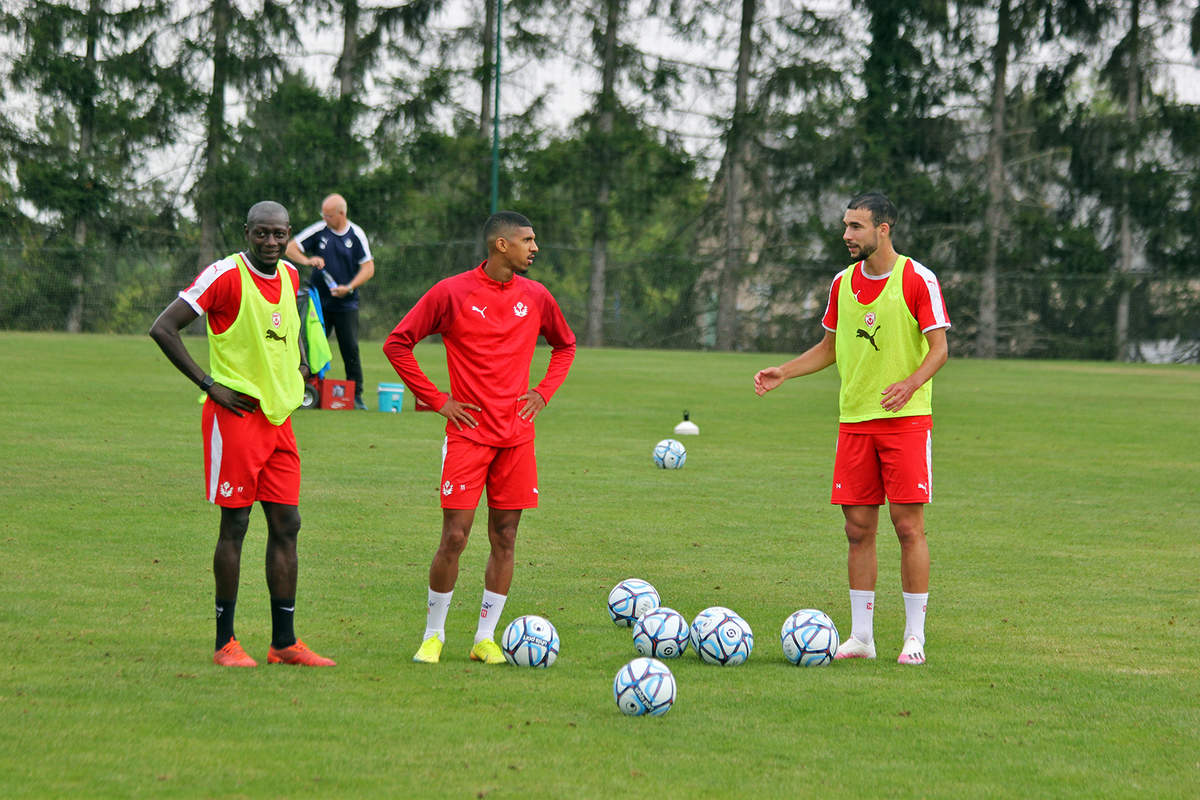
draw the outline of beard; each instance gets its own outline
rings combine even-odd
[[[878,247],[877,243],[863,243],[857,245],[857,258],[864,261],[868,259],[877,251]],[[850,248],[852,256],[854,253],[854,247]]]

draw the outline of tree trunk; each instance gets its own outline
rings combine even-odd
[[[591,347],[603,346],[604,340],[603,326],[606,295],[606,281],[609,208],[611,189],[612,137],[615,113],[616,44],[622,0],[606,0],[606,27],[604,35],[602,62],[602,86],[599,102],[599,114],[595,134],[596,150],[597,182],[593,215],[593,228],[587,326],[585,344]]]
[[[479,130],[481,138],[488,141],[492,132],[492,116],[494,64],[496,15],[496,0],[484,0],[485,10],[485,20],[482,39],[483,48],[481,73],[480,77],[481,97],[479,120]]]
[[[752,32],[756,10],[757,0],[743,0],[742,9],[734,110],[725,159],[725,263],[718,277],[718,300],[715,347],[719,350],[732,350],[736,347],[737,328],[737,297],[746,259],[744,236],[744,171],[747,153],[746,118],[748,107],[748,86],[753,53]]]
[[[495,101],[493,94],[495,71],[497,0],[483,0],[485,7],[485,19],[482,32],[482,60],[479,76],[481,93],[480,97],[479,130],[480,140],[487,146],[483,148],[484,155],[480,160],[478,172],[478,193],[480,197],[491,198],[491,163],[493,155],[491,144],[493,136],[493,105]],[[487,255],[487,249],[481,232],[476,238],[476,261],[482,261]]]
[[[214,261],[218,254],[220,226],[218,196],[220,188],[217,184],[219,169],[223,156],[225,135],[225,92],[228,79],[229,57],[229,36],[232,14],[229,0],[214,0],[212,28],[213,79],[205,114],[206,128],[205,169],[200,181],[197,203],[201,232],[199,265],[204,266]]]
[[[335,126],[335,132],[339,140],[348,142],[352,133],[354,118],[354,105],[357,91],[356,76],[359,43],[358,30],[360,12],[358,0],[343,0],[342,5],[343,27],[343,40],[342,51],[336,66],[339,89],[339,101]],[[345,177],[338,168],[337,178],[342,181]]]
[[[995,358],[997,354],[998,313],[997,304],[997,278],[1000,243],[1007,221],[1005,205],[1006,186],[1004,166],[1004,157],[1006,130],[1006,78],[1008,58],[1013,33],[1010,0],[1001,0],[998,12],[998,31],[993,53],[993,83],[991,103],[991,122],[987,158],[987,176],[988,198],[985,215],[986,239],[985,259],[979,302],[979,328],[976,339],[976,356],[982,358]]]
[[[91,96],[82,99],[79,110],[79,149],[78,158],[82,171],[80,176],[87,191],[95,191],[94,174],[95,103]],[[71,284],[74,295],[65,323],[66,331],[73,333],[81,332],[83,326],[85,285],[86,281],[85,269],[86,259],[78,256],[75,260],[75,271],[71,278]],[[90,0],[87,13],[87,28],[85,52],[85,74],[94,87],[97,83],[97,42],[99,34],[99,19],[102,12],[102,0]],[[74,221],[73,239],[78,255],[86,248],[88,232],[88,211],[80,211]]]
[[[1119,269],[1122,277],[1116,310],[1115,331],[1115,359],[1119,361],[1129,361],[1129,321],[1131,294],[1130,277],[1135,268],[1135,253],[1128,185],[1127,179],[1123,184],[1119,226]],[[1140,0],[1131,0],[1130,43],[1126,73],[1126,117],[1128,141],[1124,155],[1124,164],[1127,175],[1131,177],[1136,166],[1136,129],[1139,112],[1140,84]]]

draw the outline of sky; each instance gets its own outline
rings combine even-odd
[[[676,40],[659,19],[639,19],[628,22],[625,28],[635,30],[639,48],[647,53],[690,63],[702,62],[724,72],[728,90],[717,94],[700,91],[686,92],[669,112],[658,115],[654,123],[680,135],[688,151],[714,165],[721,157],[719,131],[712,118],[726,116],[731,108],[736,60],[737,5],[733,2],[726,23],[728,46],[697,53],[693,46]],[[599,77],[595,64],[561,54],[545,63],[507,52],[502,54],[501,118],[524,111],[540,94],[548,93],[551,124],[563,126],[587,109],[598,89]],[[1180,101],[1200,104],[1200,59],[1188,52],[1187,25],[1179,22],[1169,36],[1156,42],[1166,54],[1156,81],[1159,90],[1168,87]],[[322,36],[310,27],[305,36],[316,43],[303,58],[303,67],[325,88],[333,88],[332,74],[341,44],[339,30]],[[863,24],[849,0],[762,0],[771,13],[781,14],[804,6],[825,16],[846,18],[850,30],[862,30]],[[447,9],[434,16],[433,29],[445,34],[470,22],[479,0],[450,0]],[[468,86],[456,100],[473,113],[478,111],[479,98],[466,92],[479,90]],[[1043,52],[1035,49],[1014,58],[1014,66],[1032,67]],[[1143,24],[1150,24],[1149,14],[1143,16]],[[760,10],[760,19],[768,12]]]
[[[702,62],[723,71],[725,89],[716,92],[694,91],[685,93],[670,112],[657,115],[653,122],[681,137],[684,147],[713,172],[722,153],[716,119],[728,115],[732,100],[736,50],[733,44],[696,53],[694,47],[676,41],[657,19],[631,20],[626,27],[635,30],[642,51],[691,63]],[[564,127],[590,105],[599,80],[595,65],[561,54],[545,63],[507,52],[502,55],[501,120],[524,111],[537,96],[547,93],[551,124]],[[341,47],[341,31],[335,28],[322,31],[301,20],[298,47],[283,54],[291,67],[306,70],[320,88],[334,90],[333,70]],[[1160,86],[1167,84],[1181,101],[1200,103],[1200,60],[1188,53],[1186,37],[1187,26],[1179,23],[1168,40],[1158,42],[1168,54],[1159,79]],[[170,152],[156,156],[149,174],[166,179],[183,192],[195,177],[203,131],[200,120],[183,121],[182,142]],[[849,0],[763,0],[773,14],[803,7],[814,8],[824,15],[846,17],[850,30],[862,30]],[[445,35],[468,22],[479,0],[450,0],[433,21],[434,34]],[[0,106],[6,116],[22,125],[30,125],[41,109],[30,95],[8,88]],[[456,101],[474,114],[480,102],[473,87],[464,87]],[[18,44],[9,37],[0,37],[0,60],[10,60]],[[245,113],[245,104],[231,94],[228,111],[235,117]],[[730,3],[731,11],[724,23],[730,32],[737,33],[736,4]],[[1021,57],[1027,67],[1037,53],[1023,53]]]

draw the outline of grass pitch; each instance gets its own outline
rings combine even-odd
[[[0,334],[0,421],[8,469],[0,489],[0,797],[783,797],[1195,797],[1200,791],[1200,513],[1197,509],[1200,369],[1081,363],[951,361],[935,381],[935,496],[926,518],[934,562],[925,667],[895,665],[903,624],[895,538],[881,529],[876,624],[879,659],[804,670],[785,663],[778,638],[783,619],[800,607],[821,607],[849,634],[841,512],[827,503],[837,411],[835,371],[796,380],[763,398],[753,396],[750,377],[782,355],[580,350],[572,375],[538,422],[541,507],[522,520],[516,578],[501,624],[524,612],[546,615],[559,629],[563,652],[549,671],[481,667],[467,661],[488,545],[480,523],[468,546],[448,625],[442,665],[411,664],[423,627],[426,577],[441,521],[435,494],[443,418],[434,414],[358,412],[298,412],[294,419],[304,467],[298,634],[340,664],[330,671],[265,666],[270,617],[261,562],[266,528],[256,509],[244,552],[237,635],[262,665],[251,671],[213,667],[211,558],[219,512],[202,500],[197,394],[145,337]],[[729,605],[753,625],[757,644],[747,665],[725,669],[703,665],[691,653],[670,663],[680,689],[675,707],[662,719],[626,719],[611,700],[611,678],[634,654],[628,632],[609,623],[604,602],[613,583],[632,575],[652,581],[666,603],[690,617],[708,605]],[[650,447],[668,435],[686,407],[700,427],[682,471],[654,470]],[[395,379],[375,343],[363,343],[368,389]],[[442,349],[422,345],[417,357],[444,386]]]

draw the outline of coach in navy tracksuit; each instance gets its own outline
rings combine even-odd
[[[355,381],[355,409],[366,409],[363,399],[363,376],[358,343],[359,313],[359,296],[357,290],[374,275],[374,263],[366,235],[362,228],[347,219],[347,202],[341,195],[332,194],[324,199],[321,209],[323,221],[308,226],[288,243],[286,254],[295,264],[314,267],[310,281],[318,290],[322,306],[326,336],[334,330],[346,372],[346,379]]]

